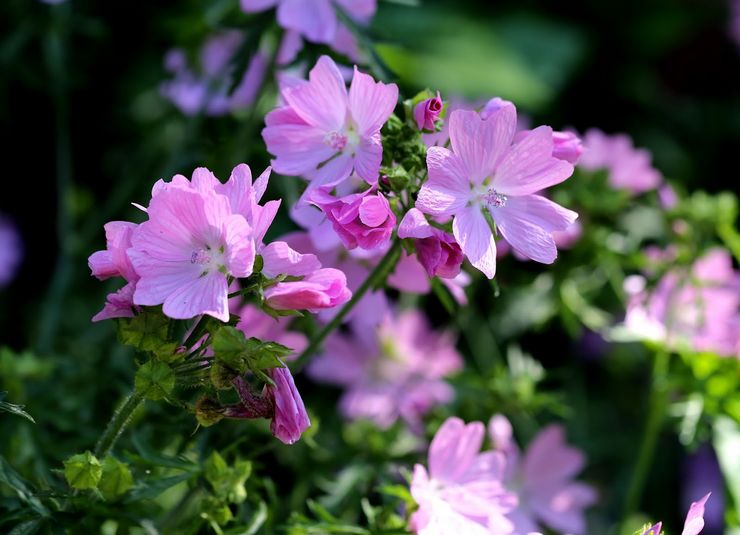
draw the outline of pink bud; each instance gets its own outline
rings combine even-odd
[[[350,195],[338,199],[323,191],[319,190],[311,197],[311,201],[323,210],[329,221],[347,249],[353,249],[357,247],[364,249],[374,249],[384,245],[389,241],[396,223],[396,218],[386,198],[380,192],[376,193],[374,187],[364,192]]]
[[[463,260],[463,255],[460,247],[452,235],[434,228],[432,237],[415,240],[415,246],[419,261],[428,273],[430,277],[437,276],[450,279],[455,277],[459,274],[461,265]]]
[[[561,132],[555,131],[553,134],[553,149],[552,156],[558,159],[566,161],[574,165],[578,162],[583,152],[583,147],[580,138],[571,132]]]
[[[436,97],[427,99],[418,103],[414,108],[413,112],[413,116],[419,130],[435,131],[435,122],[438,118],[443,108],[443,104],[438,91]]]
[[[302,399],[296,387],[292,375],[287,367],[271,369],[267,372],[276,385],[265,385],[264,396],[273,401],[274,413],[270,428],[273,435],[286,444],[293,444],[300,438],[302,434],[311,424]]]
[[[266,289],[264,295],[267,305],[276,310],[308,310],[312,311],[334,307],[346,303],[351,297],[352,293],[347,287],[346,277],[342,271],[331,268],[324,268],[316,271],[302,280],[298,281],[281,282]]]

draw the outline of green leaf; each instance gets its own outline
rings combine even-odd
[[[104,461],[102,475],[98,487],[106,500],[112,500],[126,493],[129,489],[133,487],[133,477],[127,465],[119,461],[111,456],[107,456]]]
[[[97,487],[102,475],[102,466],[100,462],[90,451],[86,451],[85,453],[74,455],[63,462],[64,466],[64,476],[71,488],[79,490],[92,489]]]
[[[135,390],[147,398],[153,400],[160,400],[170,395],[174,389],[176,380],[175,374],[171,368],[165,363],[155,360],[151,360],[140,367],[135,376]]]
[[[3,401],[4,398],[7,392],[0,392],[0,412],[6,412],[20,416],[26,419],[35,424],[36,423],[32,416],[25,411],[23,405],[18,405]]]
[[[248,461],[236,461],[233,467],[229,467],[221,455],[215,450],[204,463],[204,474],[206,479],[211,485],[218,497],[226,500],[230,503],[241,503],[246,499],[247,493],[244,484],[251,474],[252,470],[252,464]]]
[[[292,350],[280,344],[273,342],[264,342],[256,338],[247,339],[243,332],[231,326],[223,326],[215,333],[212,345],[216,359],[239,374],[244,373],[247,369],[258,370],[269,368],[284,367],[280,359],[290,354]]]
[[[153,480],[154,481],[137,485],[129,494],[125,501],[127,503],[132,503],[143,500],[147,500],[155,498],[168,489],[191,478],[195,477],[193,473],[187,472],[179,475]]]
[[[0,482],[6,485],[13,490],[19,499],[26,504],[40,515],[45,516],[49,516],[49,511],[35,495],[36,492],[32,485],[23,479],[7,462],[4,457],[0,456]]]
[[[17,525],[11,530],[6,535],[32,535],[39,530],[43,523],[43,519],[31,519],[23,522]]]
[[[140,351],[153,352],[165,355],[171,350],[173,354],[176,344],[168,340],[170,320],[158,309],[149,308],[132,318],[118,319],[118,335],[121,342],[126,345],[130,345]]]

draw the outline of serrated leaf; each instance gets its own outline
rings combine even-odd
[[[291,349],[274,342],[264,342],[256,338],[247,338],[243,332],[231,326],[223,326],[215,333],[212,345],[216,359],[239,374],[244,374],[248,369],[259,370],[267,368],[283,367],[280,358],[292,353]]]
[[[160,400],[170,395],[174,389],[176,380],[175,374],[171,368],[165,363],[155,360],[151,360],[140,367],[135,376],[135,390],[148,399],[155,400]]]
[[[102,475],[99,483],[98,488],[106,500],[112,500],[122,495],[132,488],[134,483],[132,474],[127,465],[123,463],[111,456],[107,456],[104,461]]]
[[[63,462],[64,468],[64,476],[71,488],[79,490],[83,490],[96,488],[102,476],[102,466],[100,462],[89,450],[81,454],[74,455]]]
[[[155,352],[161,352],[166,353],[167,348],[173,345],[168,339],[168,335],[170,320],[158,309],[145,309],[143,312],[131,318],[126,318],[118,320],[118,332],[119,338],[122,343],[133,347],[140,351]]]

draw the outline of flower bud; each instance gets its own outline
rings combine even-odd
[[[554,131],[552,135],[553,143],[553,149],[552,156],[558,159],[566,161],[574,165],[577,164],[583,152],[583,146],[580,138],[571,132],[564,132]]]
[[[419,130],[434,131],[435,129],[435,123],[443,109],[443,104],[438,91],[436,96],[419,102],[414,108],[413,112],[413,116]]]
[[[434,228],[432,237],[415,240],[415,243],[418,259],[429,275],[430,277],[437,276],[450,279],[455,277],[459,274],[463,258],[462,250],[452,235]]]
[[[274,414],[271,425],[271,431],[274,436],[286,444],[293,444],[300,438],[302,434],[311,424],[301,397],[296,387],[292,376],[288,368],[273,368],[268,371],[269,376],[274,381],[275,386],[269,385],[265,386],[264,396],[273,401],[274,409]]]
[[[265,301],[268,306],[276,310],[308,310],[312,311],[334,307],[346,303],[351,297],[352,293],[347,287],[346,277],[342,271],[331,268],[323,268],[299,281],[280,282],[264,290]]]

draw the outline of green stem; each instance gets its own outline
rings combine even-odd
[[[401,250],[401,239],[396,239],[391,247],[362,284],[353,294],[352,298],[347,302],[331,321],[322,328],[317,335],[313,338],[308,346],[297,358],[291,367],[296,371],[300,370],[307,362],[307,360],[317,352],[325,339],[337,328],[338,328],[349,313],[368,291],[371,288],[378,286],[383,283],[394,267],[400,256]]]
[[[625,500],[623,519],[625,521],[636,512],[640,504],[645,485],[652,463],[658,438],[664,422],[667,406],[668,377],[669,361],[670,353],[663,348],[655,357],[652,373],[651,389],[649,400],[649,410],[637,459]]]
[[[121,406],[114,413],[103,434],[98,441],[93,454],[99,459],[105,457],[110,451],[122,433],[125,428],[129,423],[134,412],[142,403],[145,399],[143,395],[135,391],[129,395]]]

